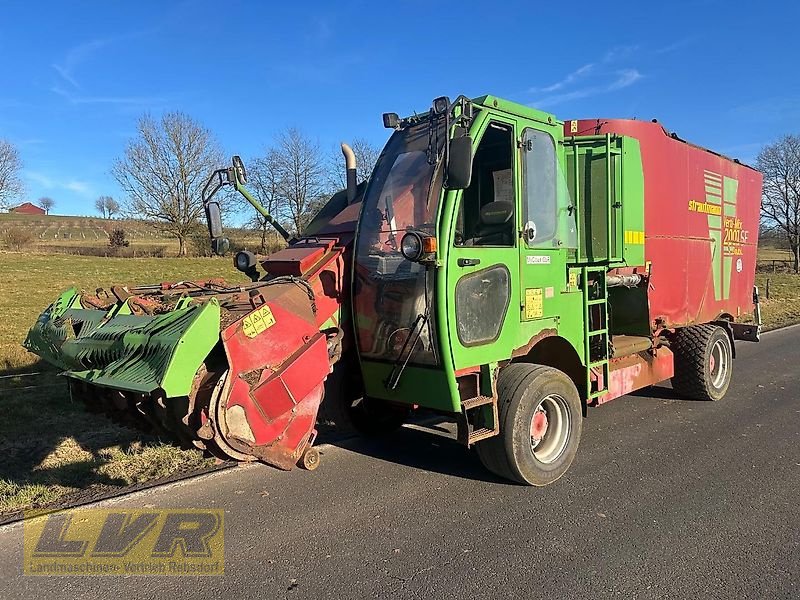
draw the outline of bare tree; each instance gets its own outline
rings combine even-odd
[[[48,197],[41,197],[38,201],[38,205],[45,210],[45,213],[49,215],[50,211],[55,206],[55,202],[52,198]]]
[[[780,231],[786,241],[793,255],[795,272],[800,272],[800,135],[786,135],[773,144],[765,146],[758,154],[756,165],[763,175],[762,224],[765,228]]]
[[[280,190],[281,203],[291,221],[295,233],[302,231],[319,207],[322,199],[326,197],[326,171],[323,157],[320,152],[319,145],[296,128],[289,128],[278,136],[275,149],[275,158]]]
[[[146,114],[139,120],[137,137],[130,142],[123,157],[117,160],[111,172],[128,196],[127,209],[131,214],[153,221],[157,228],[174,236],[179,241],[179,256],[186,256],[186,243],[203,213],[201,190],[209,174],[222,164],[222,153],[211,132],[189,116],[180,112],[165,113],[159,121]]]
[[[106,200],[107,196],[99,196],[95,202],[95,206],[96,210],[100,213],[103,218],[106,218]]]
[[[20,174],[22,167],[22,163],[16,147],[6,140],[0,139],[0,208],[7,208],[11,200],[23,192],[24,186]]]
[[[110,196],[106,196],[105,205],[106,214],[109,219],[120,212],[120,205],[114,198]]]
[[[356,167],[357,181],[359,184],[369,178],[381,152],[381,148],[371,143],[364,138],[355,138],[350,145],[356,157],[357,169]],[[330,163],[329,183],[332,192],[346,188],[346,172],[343,157],[339,146],[337,144],[331,152],[329,159]]]
[[[257,199],[272,216],[279,220],[286,215],[285,205],[282,201],[281,190],[281,175],[279,158],[277,150],[269,149],[265,156],[254,159],[248,166],[248,185]],[[247,224],[260,232],[260,253],[268,253],[267,241],[273,228],[266,218],[256,211],[250,210],[248,214],[253,213]]]
[[[110,218],[115,214],[119,213],[120,209],[119,203],[110,196],[99,196],[95,202],[95,207],[101,214],[104,218]]]

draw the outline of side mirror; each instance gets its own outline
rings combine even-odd
[[[472,153],[472,138],[466,135],[454,138],[450,141],[448,154],[447,175],[446,187],[449,189],[466,189],[470,184],[471,180],[473,156]]]
[[[242,160],[240,156],[234,155],[232,159],[232,162],[236,177],[239,183],[243,184],[247,184],[247,175],[245,167]]]
[[[205,210],[208,228],[211,239],[211,245],[213,253],[219,255],[223,255],[228,251],[230,244],[228,239],[223,237],[223,231],[220,208],[218,202],[214,201],[208,201],[205,206]]]
[[[213,238],[221,237],[223,232],[221,217],[221,213],[219,205],[216,201],[211,201],[206,204],[205,209],[208,227],[210,236]]]

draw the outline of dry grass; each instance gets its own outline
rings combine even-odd
[[[87,413],[82,404],[70,402],[64,382],[55,372],[21,347],[27,329],[60,291],[72,285],[89,290],[115,283],[130,284],[225,276],[230,281],[243,281],[242,277],[232,267],[230,259],[124,259],[7,253],[0,253],[0,316],[0,402],[4,415],[0,425],[0,513],[49,504],[80,490],[98,490],[138,483],[212,463],[197,450],[183,450],[157,438],[115,424],[104,416]],[[18,376],[30,372],[44,372],[36,376]]]
[[[213,277],[223,277],[233,281],[246,280],[232,267],[231,258],[161,259],[124,259],[42,254],[0,253],[0,313],[3,317],[0,321],[0,370],[18,369],[33,364],[38,358],[28,353],[20,346],[28,329],[45,307],[62,291],[72,286],[93,291],[98,287],[116,284],[153,283]]]
[[[758,260],[792,260],[792,256],[791,252],[785,249],[770,247],[760,247],[758,251]]]
[[[792,273],[758,273],[756,277],[756,285],[760,288],[762,319],[765,330],[773,329],[794,324],[800,322],[800,275]],[[770,298],[766,300],[767,282],[769,281]]]

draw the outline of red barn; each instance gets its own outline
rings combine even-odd
[[[36,215],[44,215],[47,213],[44,209],[29,202],[24,203],[10,209],[10,212],[15,213],[21,214]]]

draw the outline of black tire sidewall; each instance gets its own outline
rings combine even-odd
[[[510,429],[504,437],[507,455],[513,458],[511,467],[522,481],[535,486],[543,486],[554,482],[565,473],[573,461],[578,449],[582,426],[582,407],[579,395],[571,379],[563,373],[555,369],[548,368],[531,374],[526,385],[521,386],[509,405],[505,427]],[[559,457],[551,463],[543,463],[536,458],[531,447],[530,428],[534,412],[542,398],[551,394],[557,394],[565,400],[570,419],[569,436],[566,446]]]
[[[721,400],[727,392],[731,382],[732,376],[732,360],[733,362],[731,343],[729,336],[721,327],[716,327],[714,331],[709,338],[704,350],[704,384],[709,398],[713,401]],[[725,349],[727,364],[727,373],[722,385],[718,388],[713,385],[713,375],[710,366],[711,358],[714,346],[718,340],[723,340],[723,346]]]

